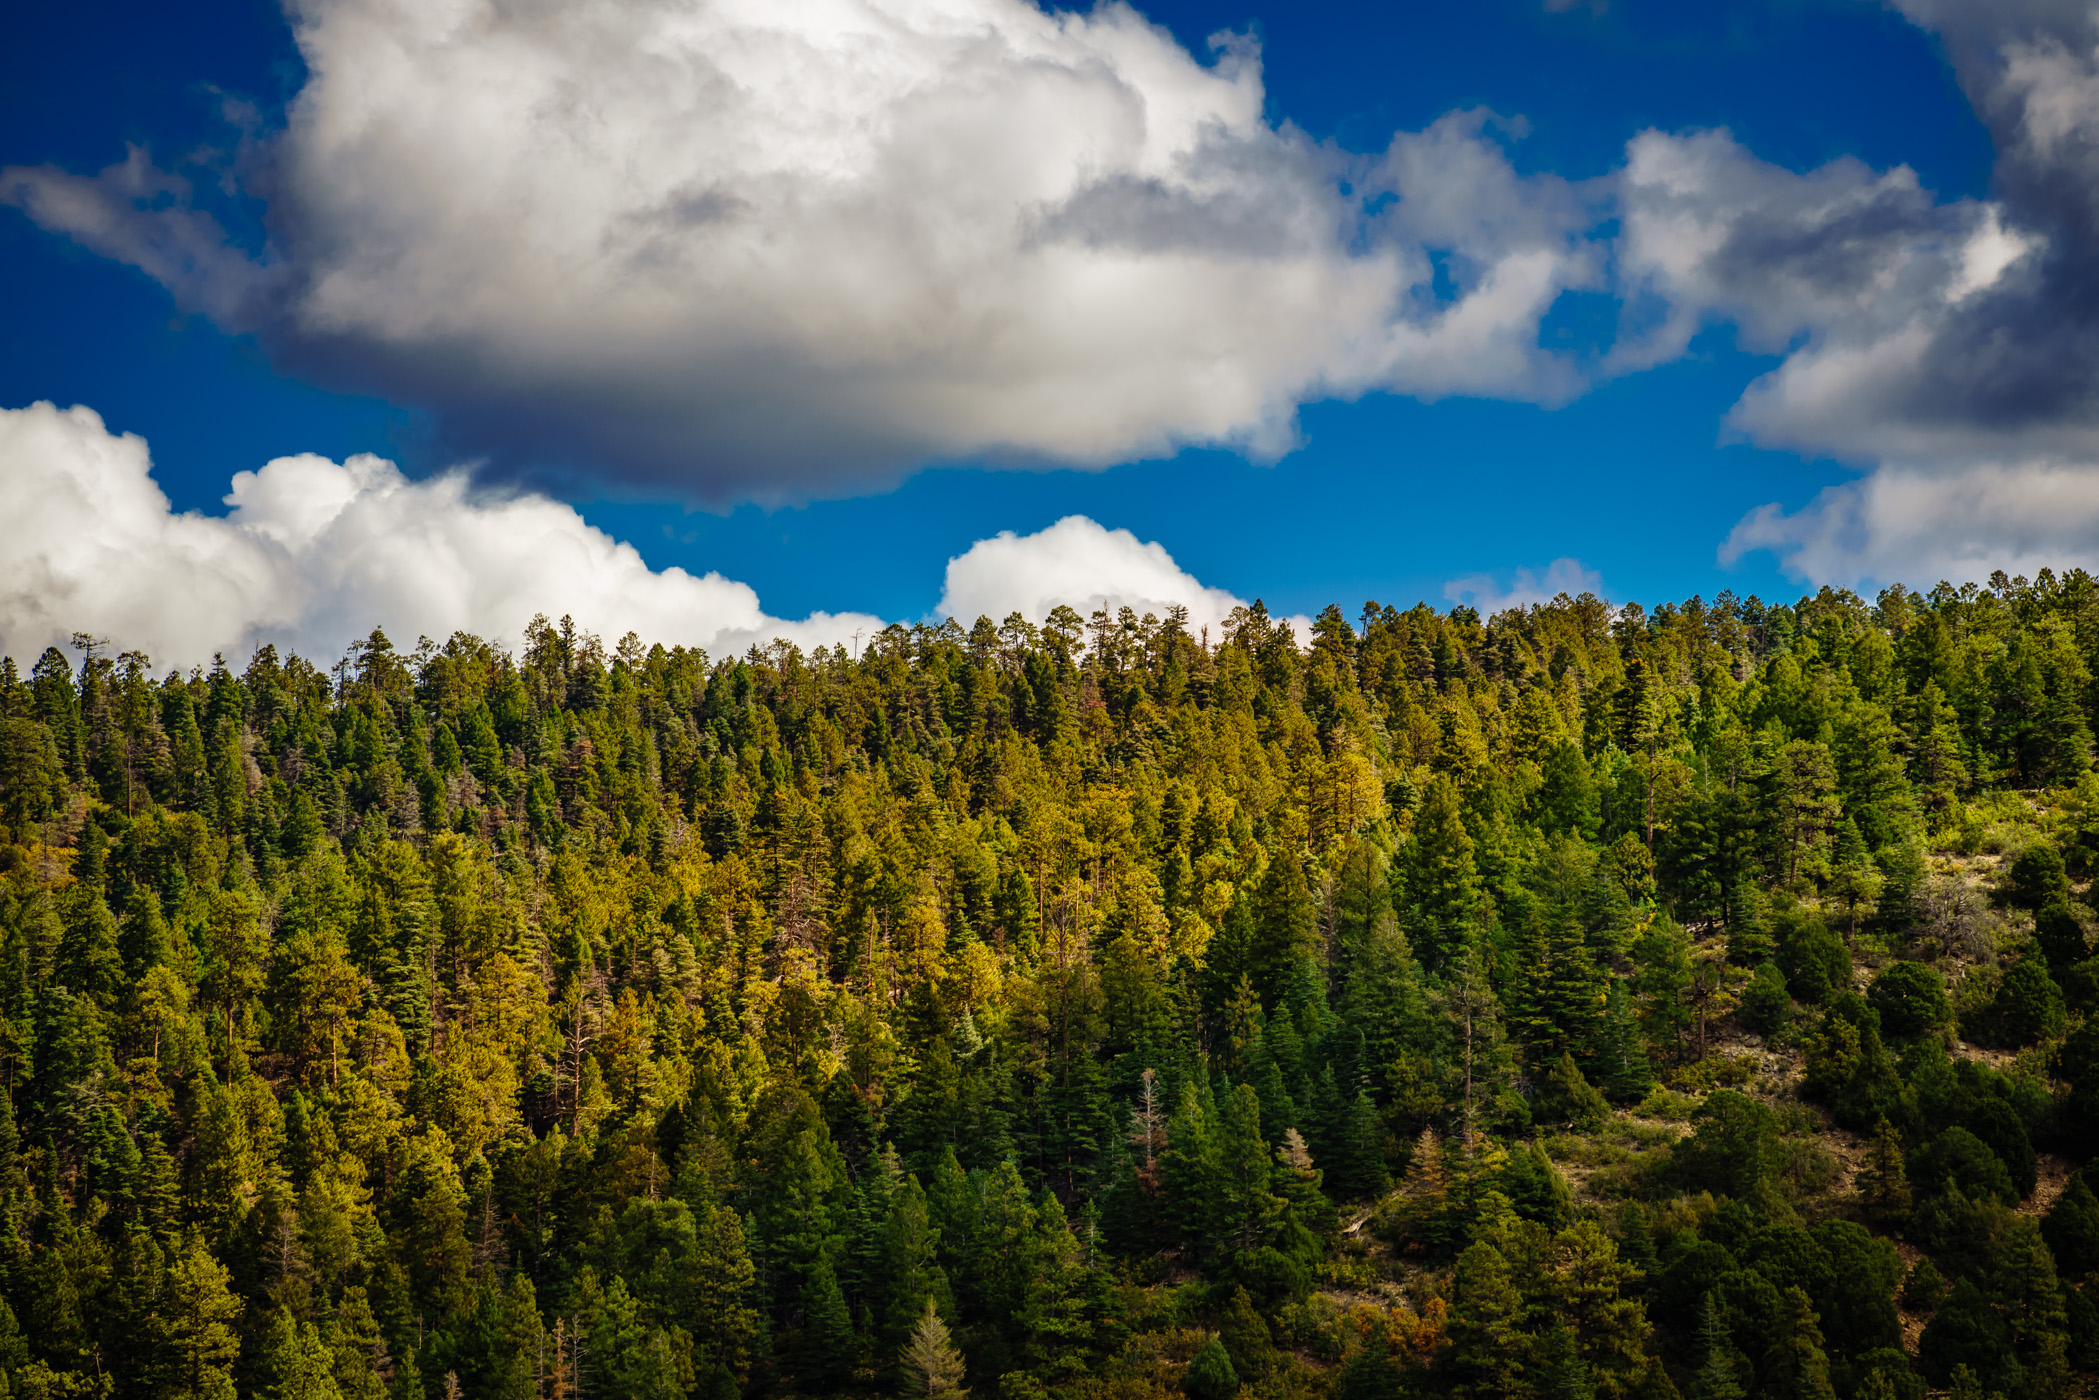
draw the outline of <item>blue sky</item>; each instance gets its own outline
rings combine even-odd
[[[871,476],[795,476],[797,504],[753,503],[771,466],[691,490],[663,466],[600,469],[586,432],[545,461],[485,426],[507,410],[421,392],[418,367],[329,352],[154,277],[53,217],[0,208],[0,408],[82,404],[151,444],[155,476],[176,509],[221,513],[230,475],[292,453],[377,453],[424,479],[491,442],[482,482],[549,489],[655,567],[717,572],[755,588],[767,613],[794,619],[817,610],[913,619],[936,606],[946,561],[1001,530],[1027,535],[1075,513],[1158,544],[1202,584],[1300,614],[1332,601],[1447,602],[1451,581],[1485,574],[1487,593],[1572,558],[1615,600],[1735,591],[1787,598],[1822,579],[1872,588],[1907,561],[1894,547],[1836,545],[1842,529],[1721,557],[1737,522],[1771,502],[1790,520],[1894,457],[1844,428],[1729,425],[1730,408],[1790,353],[1847,335],[1809,317],[1745,347],[1727,308],[1760,294],[1751,274],[1655,367],[1596,375],[1572,395],[1540,394],[1529,379],[1435,398],[1358,383],[1336,398],[1297,385],[1299,446],[1271,462],[1231,444],[1098,453],[1082,470],[1056,464],[1057,440],[1025,470],[988,468],[968,449],[896,447]],[[1286,7],[1181,3],[1139,7],[1205,64],[1220,29],[1258,40],[1266,121],[1338,151],[1372,154],[1451,113],[1484,107],[1508,120],[1486,134],[1520,180],[1613,181],[1636,134],[1727,129],[1749,159],[1789,179],[1849,156],[1869,181],[1906,164],[1923,187],[1940,243],[1972,237],[1970,210],[1992,206],[1994,145],[1956,75],[1959,23],[1924,28],[1890,8],[1835,0],[1687,5],[1638,0],[1550,8],[1532,0],[1357,5],[1301,0]],[[251,133],[267,144],[308,73],[283,14],[262,0],[221,0],[203,25],[190,8],[113,3],[37,7],[16,19],[0,61],[0,166],[90,176],[137,146],[196,189],[131,201],[139,218],[178,204],[210,209],[235,248],[260,249],[273,214],[270,178],[254,164],[186,160],[198,148],[233,149],[227,100],[251,106]],[[1577,360],[1608,353],[1630,293],[1608,279],[1562,296],[1530,333]],[[2004,552],[2014,563],[2061,545],[2013,522],[2003,534],[1917,554],[1921,570]],[[1933,471],[1935,483],[2021,455],[1998,446]],[[1577,237],[1614,249],[1624,213],[1604,207]],[[827,389],[784,387],[775,412],[790,418]],[[1905,462],[1936,455],[1890,429]],[[835,449],[786,444],[768,462]],[[1990,75],[1963,68],[1971,92]]]

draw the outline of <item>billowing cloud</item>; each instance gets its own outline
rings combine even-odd
[[[382,624],[398,642],[462,630],[515,639],[535,613],[566,615],[609,638],[633,629],[648,640],[702,646],[719,656],[784,637],[811,648],[880,628],[880,620],[860,614],[817,614],[797,622],[767,616],[750,586],[718,576],[649,569],[637,551],[590,526],[570,507],[542,496],[478,493],[458,474],[411,482],[390,463],[366,454],[340,464],[312,455],[280,458],[233,477],[225,517],[175,512],[151,477],[147,444],[136,435],[112,435],[93,411],[41,403],[0,415],[0,597],[0,651],[26,658],[80,630],[147,652],[158,664],[191,665],[220,652],[239,659],[266,641],[332,660],[352,638]]]
[[[1224,590],[1208,587],[1179,567],[1162,544],[1141,541],[1127,529],[1107,529],[1085,516],[1072,515],[1026,537],[1006,530],[948,561],[943,593],[936,612],[967,624],[982,615],[999,621],[1015,611],[1038,623],[1057,605],[1069,605],[1085,617],[1101,607],[1162,615],[1173,605],[1187,607],[1190,630],[1208,626],[1220,637],[1224,620],[1245,601]]]
[[[1637,134],[1620,169],[1581,184],[1516,170],[1508,155],[1522,122],[1458,112],[1369,154],[1348,153],[1267,118],[1258,51],[1247,37],[1220,35],[1200,59],[1125,4],[1054,13],[1022,0],[610,0],[587,6],[516,5],[503,0],[289,0],[308,79],[276,136],[244,145],[237,186],[265,204],[263,246],[236,247],[197,190],[138,151],[96,176],[20,166],[0,172],[0,202],[162,281],[184,305],[258,338],[283,368],[430,407],[451,444],[515,481],[576,473],[692,499],[783,500],[876,484],[935,459],[1102,465],[1203,442],[1270,457],[1291,447],[1300,402],[1378,390],[1564,402],[1598,380],[1679,357],[1700,328],[1731,324],[1745,346],[1781,357],[1729,413],[1727,433],[1892,476],[1786,518],[1767,508],[1735,532],[1728,549],[1771,548],[1799,576],[1845,583],[1935,567],[1872,533],[1916,482],[2026,484],[2055,500],[2099,463],[2099,18],[2073,0],[1892,0],[1940,35],[1999,152],[1992,199],[1942,201],[1904,167],[1877,171],[1848,158],[1802,173],[1762,162],[1723,132]],[[1569,290],[1605,291],[1623,307],[1613,345],[1561,356],[1540,348],[1542,318]],[[1971,515],[1958,558],[2001,558],[2027,547],[2010,510]]]
[[[1941,0],[1897,0],[1895,8],[1943,37],[1957,75],[1997,147],[1993,201],[1924,207],[1901,185],[1852,177],[1850,196],[1790,222],[1807,234],[1818,217],[1853,234],[1809,239],[1794,253],[1781,246],[1754,266],[1779,285],[1800,265],[1841,269],[1818,284],[1831,292],[1795,321],[1801,342],[1735,406],[1730,425],[1759,442],[1866,464],[1866,478],[1832,488],[1792,516],[1771,505],[1744,519],[1723,549],[1723,559],[1767,548],[1796,576],[1820,582],[1965,579],[2050,565],[2099,566],[2099,197],[2099,19],[2090,5],[2054,0],[2005,0],[1987,5]]]
[[[1620,369],[1675,359],[1704,325],[1731,322],[1745,347],[1765,353],[1796,351],[1786,367],[1821,362],[1837,349],[1880,344],[1994,286],[2031,244],[2003,226],[1999,209],[1981,201],[1937,202],[1906,166],[1880,173],[1848,157],[1801,175],[1759,160],[1723,131],[1674,135],[1650,131],[1633,139],[1619,186],[1624,229],[1616,248],[1632,331],[1614,352]]]
[[[933,458],[1102,465],[1203,442],[1271,457],[1293,445],[1298,402],[1377,389],[1559,401],[1582,387],[1578,373],[1539,348],[1538,322],[1563,290],[1597,282],[1594,196],[1551,176],[1518,177],[1485,114],[1457,114],[1372,156],[1350,155],[1269,120],[1253,41],[1221,34],[1206,64],[1125,4],[1054,13],[1022,0],[513,4],[492,0],[290,0],[290,17],[309,75],[278,136],[248,151],[246,187],[267,197],[268,246],[252,256],[231,244],[185,186],[137,153],[96,177],[19,166],[0,173],[0,198],[104,254],[134,263],[231,329],[255,333],[285,367],[433,407],[455,443],[514,465],[564,465],[694,497],[780,499],[867,483]]]
[[[1739,523],[1720,552],[1728,564],[1751,550],[1771,550],[1798,576],[1819,581],[1906,580],[1921,586],[1940,580],[1980,580],[1997,570],[2030,576],[2043,567],[2099,569],[2099,466],[2040,462],[1981,463],[1956,471],[1883,465],[1862,479],[1825,489],[1809,506],[1789,515],[1775,505],[1763,507]]]
[[[1505,587],[1495,575],[1479,573],[1452,580],[1444,586],[1444,597],[1449,603],[1469,605],[1485,619],[1505,610],[1546,603],[1563,593],[1576,598],[1585,593],[1604,595],[1601,575],[1570,556],[1553,560],[1541,574],[1528,568],[1517,568]]]
[[[722,657],[783,637],[804,647],[862,643],[886,624],[865,613],[816,613],[797,621],[768,615],[751,586],[710,573],[650,569],[636,550],[592,527],[570,507],[541,495],[479,491],[461,473],[410,481],[390,462],[366,454],[338,463],[313,455],[285,457],[233,476],[223,516],[175,512],[151,476],[148,445],[136,435],[111,433],[93,410],[38,403],[0,416],[0,614],[0,652],[24,661],[82,631],[149,654],[158,665],[190,666],[222,653],[237,663],[265,642],[327,660],[378,625],[401,644],[463,630],[514,642],[534,615],[564,616],[610,640],[633,630],[648,642],[695,645]],[[1191,627],[1218,627],[1242,600],[1193,578],[1159,545],[1074,515],[1030,536],[1001,533],[949,561],[938,615],[1044,618],[1060,604],[1087,614],[1104,605],[1160,613],[1177,604],[1189,607]]]

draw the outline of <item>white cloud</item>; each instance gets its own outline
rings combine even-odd
[[[1444,598],[1451,603],[1469,605],[1485,619],[1508,609],[1547,603],[1562,593],[1576,597],[1584,593],[1604,595],[1601,575],[1570,556],[1553,560],[1541,574],[1527,568],[1517,568],[1506,587],[1493,575],[1482,573],[1457,578],[1444,585]]]
[[[1202,442],[1271,457],[1293,446],[1300,402],[1379,390],[1564,402],[1598,379],[1671,360],[1714,323],[1782,362],[1745,392],[1725,426],[1755,441],[1889,472],[1891,500],[1919,481],[2048,480],[2099,453],[2099,23],[2081,0],[1891,0],[1940,35],[1998,150],[1993,200],[1938,200],[1906,166],[1878,172],[1850,158],[1798,173],[1761,161],[1724,132],[1638,134],[1621,170],[1585,183],[1517,171],[1506,152],[1522,123],[1460,112],[1361,156],[1270,121],[1256,45],[1226,34],[1207,63],[1120,2],[1074,14],[1018,0],[611,0],[571,7],[490,0],[290,0],[308,78],[276,138],[244,148],[245,191],[266,197],[267,244],[252,256],[230,242],[200,193],[135,150],[96,177],[20,166],[0,172],[0,202],[160,280],[185,305],[260,339],[283,368],[431,407],[451,443],[514,473],[567,471],[691,498],[783,500],[871,485],[938,458],[1098,466]],[[1609,352],[1559,356],[1540,349],[1541,320],[1566,290],[1619,296],[1621,333]],[[1883,514],[1862,510],[1818,545],[1776,543],[1797,571],[1898,568],[1902,542],[1866,539]],[[1958,524],[1975,559],[2025,547],[2009,516],[1984,512]],[[1733,537],[1735,555],[1775,528],[1767,510]]]
[[[1849,584],[1981,579],[1999,567],[2013,573],[2099,563],[2099,304],[2099,11],[2071,0],[1894,0],[1894,8],[1938,34],[1996,149],[1993,202],[1946,205],[1904,229],[1885,217],[1877,254],[1861,263],[1878,269],[1802,324],[1802,342],[1738,402],[1729,425],[1763,443],[1867,464],[1865,478],[1831,488],[1791,516],[1772,504],[1742,520],[1722,550],[1723,561],[1767,549],[1798,579]]]
[[[1191,631],[1207,626],[1221,640],[1223,621],[1245,602],[1226,590],[1208,587],[1179,567],[1162,544],[1141,541],[1127,529],[1107,529],[1085,516],[1072,515],[1028,536],[1006,531],[979,542],[947,563],[944,590],[935,612],[968,625],[981,615],[1000,621],[1014,611],[1037,623],[1059,604],[1071,606],[1084,617],[1104,606],[1160,615],[1173,605],[1187,606]],[[1301,637],[1309,626],[1299,619]]]
[[[289,9],[309,75],[279,138],[249,154],[250,186],[267,194],[268,249],[251,260],[139,154],[95,178],[44,168],[0,171],[0,195],[48,228],[145,269],[191,305],[263,340],[285,365],[431,405],[460,444],[708,497],[788,498],[877,479],[929,459],[979,456],[1103,465],[1192,443],[1229,444],[1261,457],[1290,448],[1300,401],[1377,389],[1559,401],[1580,390],[1580,375],[1538,348],[1538,321],[1564,288],[1598,284],[1595,197],[1549,175],[1518,177],[1483,114],[1457,114],[1373,157],[1352,156],[1270,121],[1254,42],[1225,35],[1207,66],[1125,4],[1054,13],[1022,0],[618,0],[568,7],[479,0],[294,0]],[[1431,249],[1442,254],[1457,295],[1439,298]]]
[[[1648,130],[1631,141],[1619,189],[1624,228],[1616,247],[1624,293],[1660,312],[1655,324],[1617,349],[1618,368],[1642,367],[1679,356],[1702,325],[1729,321],[1746,347],[1766,353],[1814,352],[1830,342],[1860,345],[1900,331],[1991,285],[2028,249],[2030,242],[2003,226],[1999,209],[1976,201],[1936,202],[1906,166],[1879,173],[1848,157],[1801,175],[1761,161],[1721,130],[1676,135]]]
[[[863,642],[885,623],[865,613],[817,613],[797,621],[770,616],[750,586],[710,573],[650,569],[636,550],[592,527],[567,505],[533,493],[480,493],[459,473],[414,482],[374,455],[336,463],[312,454],[280,458],[232,477],[225,516],[175,512],[152,478],[147,443],[136,435],[111,433],[93,410],[39,403],[0,417],[0,615],[0,651],[23,662],[83,631],[147,653],[161,666],[190,666],[222,653],[237,663],[266,641],[326,661],[377,625],[401,644],[463,630],[514,642],[535,613],[571,617],[610,640],[632,629],[648,642],[696,645],[721,658],[783,637],[805,647]],[[969,621],[1018,611],[1038,622],[1061,603],[1087,614],[1104,605],[1160,613],[1178,603],[1215,636],[1240,599],[1191,577],[1160,545],[1074,515],[1028,537],[1004,531],[949,560],[938,614]]]
[[[411,482],[390,463],[366,454],[338,464],[314,455],[281,458],[233,477],[224,518],[175,512],[151,478],[147,444],[135,435],[110,434],[94,411],[41,404],[0,414],[0,600],[0,650],[23,659],[82,630],[148,652],[159,665],[195,665],[219,651],[238,659],[265,641],[291,646],[311,657],[331,659],[352,639],[381,624],[399,642],[462,630],[515,639],[534,614],[566,615],[611,639],[633,629],[649,641],[698,645],[723,656],[782,636],[811,648],[883,625],[865,614],[815,614],[799,622],[768,617],[751,587],[710,573],[698,578],[678,568],[652,572],[635,549],[592,528],[570,507],[542,496],[479,494],[458,474]]]
[[[2099,569],[2099,465],[2020,462],[1973,466],[1955,473],[1884,464],[1861,480],[1825,489],[1810,505],[1788,516],[1776,505],[1767,505],[1739,522],[1720,552],[1723,563],[1731,563],[1750,551],[1770,550],[1791,576],[1819,583],[1907,582],[1922,588],[1940,580],[1981,580],[1996,570],[2031,576],[2044,567]]]

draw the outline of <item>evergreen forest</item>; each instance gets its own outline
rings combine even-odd
[[[337,661],[260,651],[184,672],[96,636],[0,666],[0,1390],[21,1400],[642,1400],[910,1396],[1004,1400],[1453,1397],[1462,1400],[2068,1400],[2099,1373],[2099,942],[2086,889],[2099,864],[2099,580],[2046,573],[1987,585],[1612,608],[1591,595],[1502,611],[1330,607],[1304,632],[1254,604],[1216,634],[1128,609],[889,628],[851,648],[763,647],[729,659],[536,619],[514,652],[465,634],[404,648],[376,629]]]

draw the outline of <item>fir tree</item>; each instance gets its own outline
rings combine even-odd
[[[1212,1336],[1198,1350],[1187,1366],[1183,1383],[1184,1391],[1194,1400],[1223,1400],[1240,1389],[1240,1379],[1234,1369],[1228,1352],[1218,1337]]]
[[[846,1387],[856,1363],[858,1347],[849,1309],[828,1258],[820,1256],[803,1286],[799,1300],[802,1323],[802,1340],[799,1352],[799,1372],[814,1389],[833,1393]]]
[[[1385,1189],[1388,1179],[1384,1159],[1382,1130],[1375,1107],[1366,1091],[1359,1091],[1345,1113],[1325,1175],[1329,1189],[1341,1200],[1361,1200],[1373,1198]]]
[[[1886,1119],[1882,1118],[1876,1127],[1873,1141],[1857,1173],[1858,1191],[1869,1218],[1885,1227],[1898,1225],[1908,1218],[1912,1197],[1905,1167],[1900,1137]]]
[[[1807,1293],[1797,1287],[1788,1289],[1783,1296],[1779,1336],[1765,1359],[1762,1391],[1780,1400],[1835,1400],[1823,1338]]]
[[[1744,1400],[1746,1393],[1740,1378],[1740,1359],[1731,1339],[1717,1295],[1708,1292],[1702,1305],[1697,1342],[1698,1365],[1686,1400]]]
[[[938,1313],[932,1299],[928,1298],[920,1315],[899,1355],[899,1367],[906,1393],[929,1400],[954,1400],[965,1393],[965,1372],[962,1357],[953,1345],[947,1326]]]

